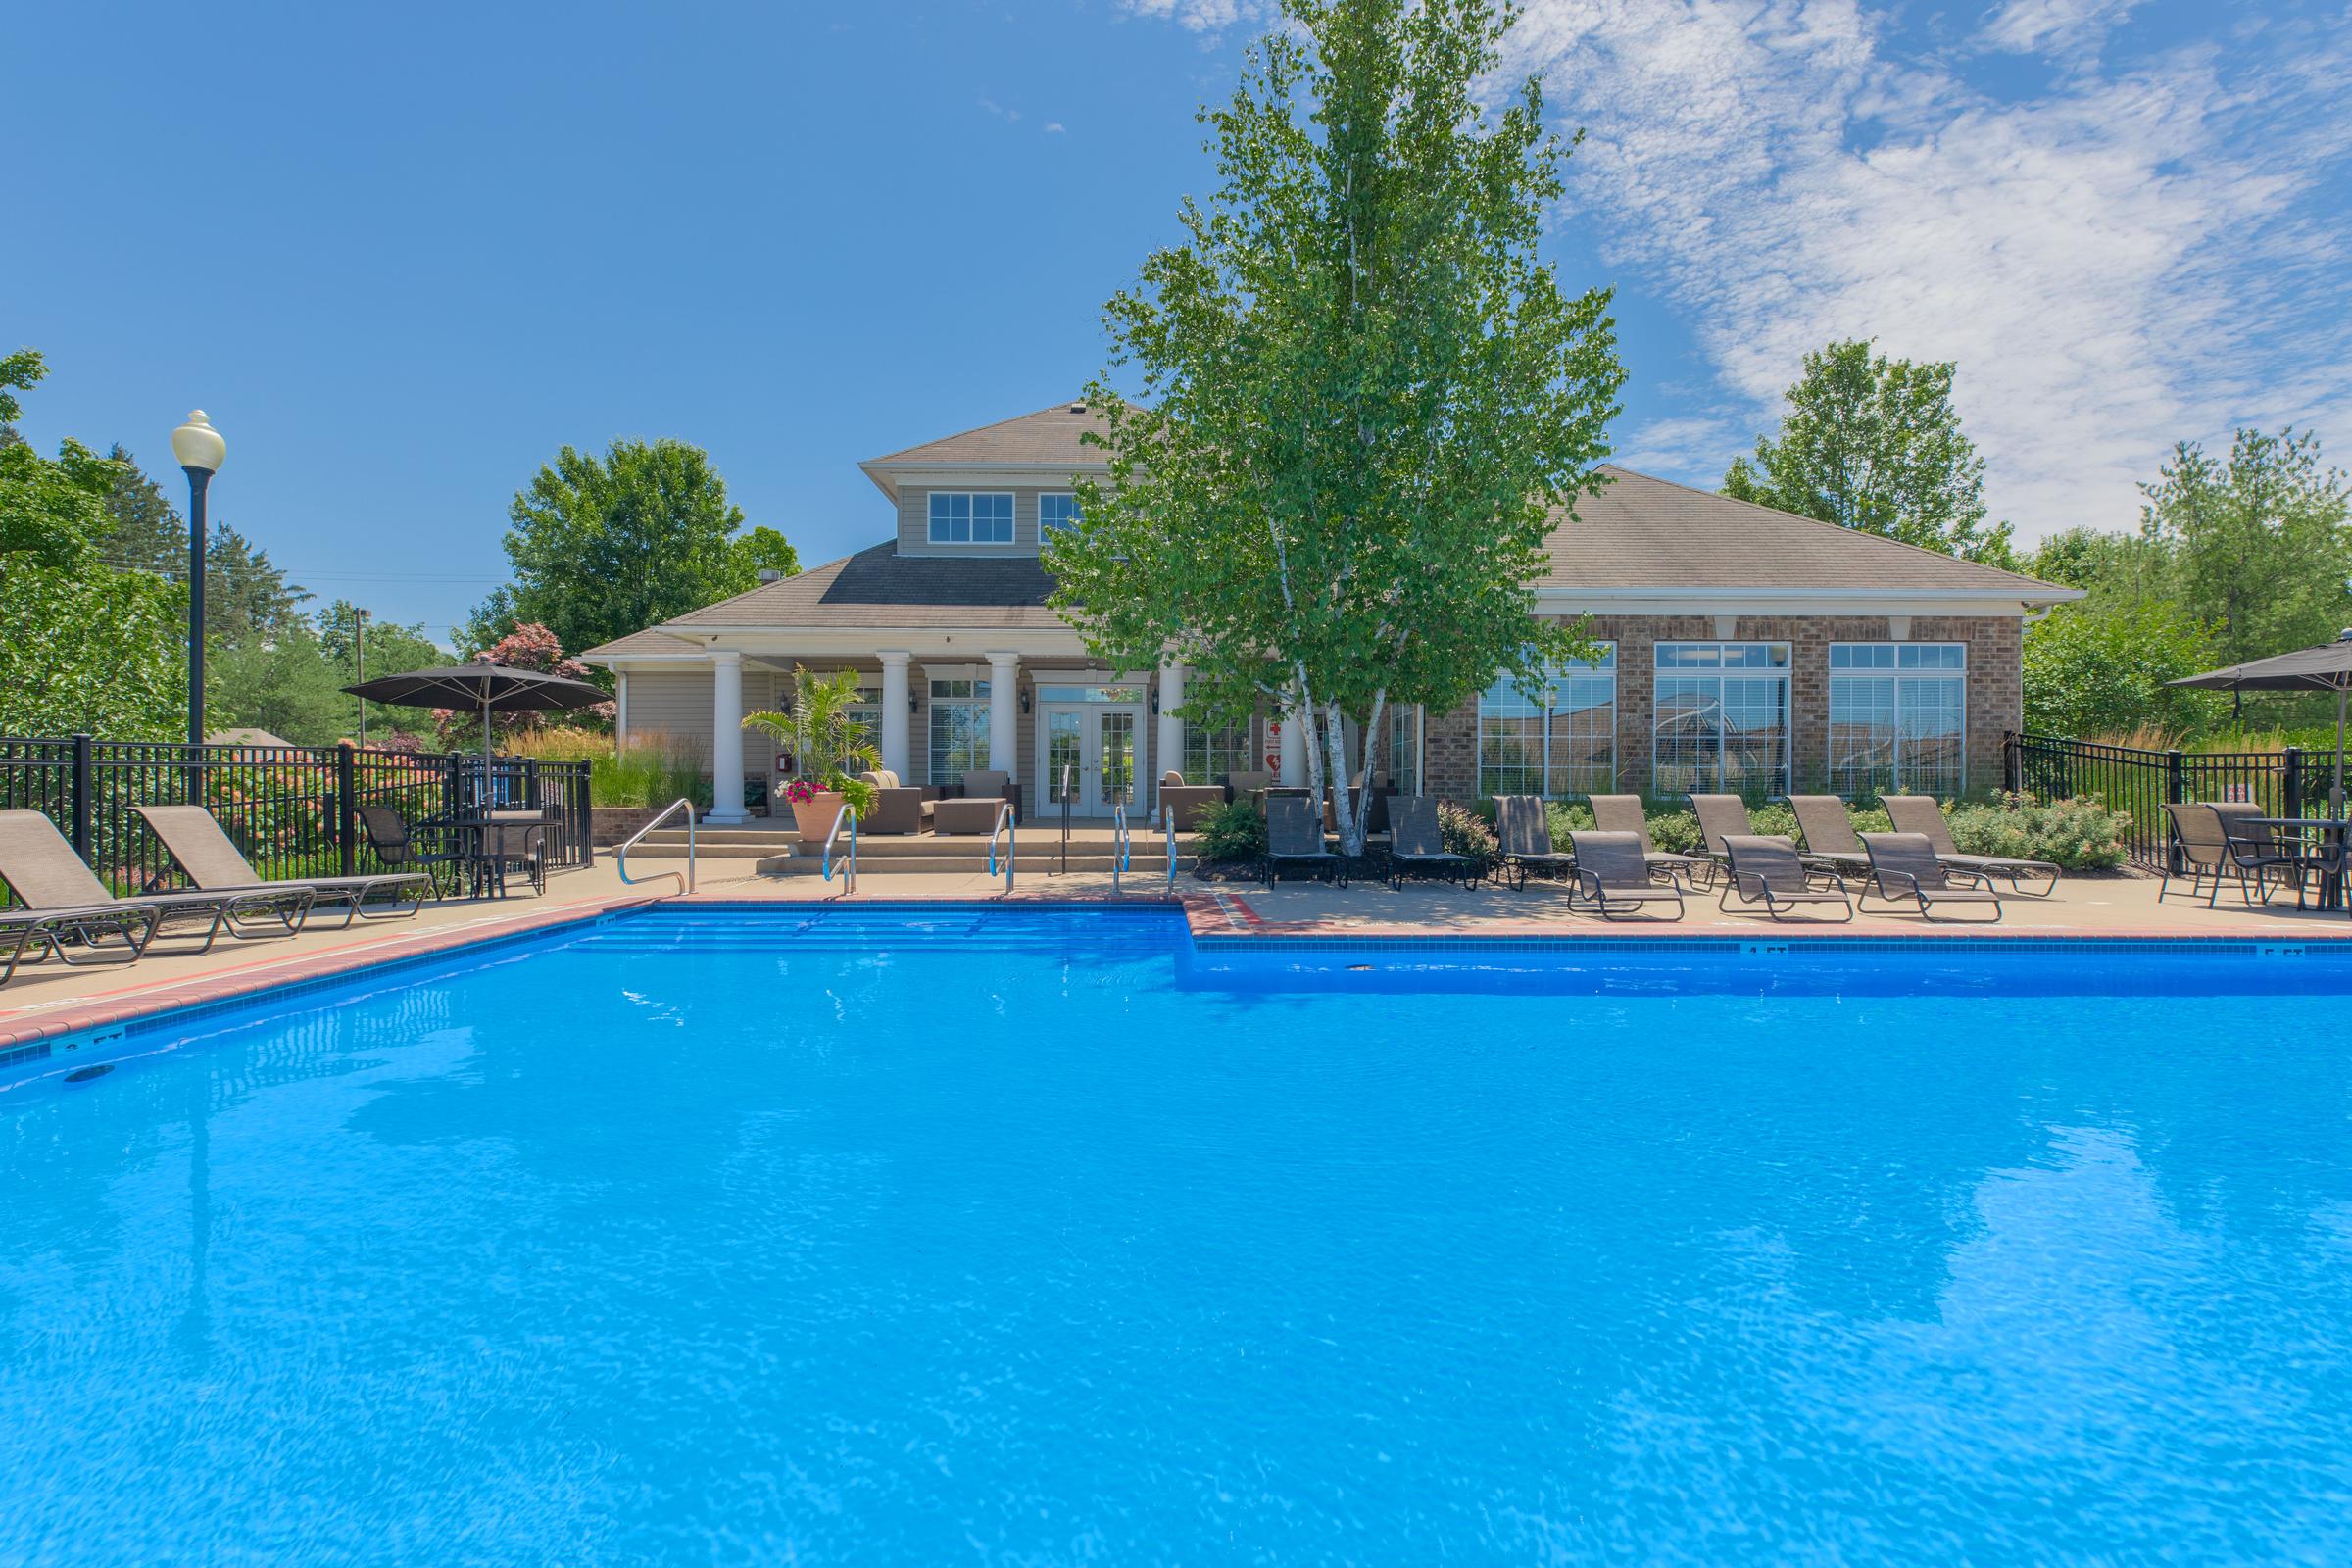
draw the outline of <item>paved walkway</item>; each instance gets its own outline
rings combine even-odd
[[[312,929],[296,937],[220,942],[206,956],[156,953],[134,966],[66,969],[53,962],[26,966],[0,993],[0,1048],[113,1024],[163,1007],[229,997],[675,897],[670,878],[623,885],[608,858],[593,868],[551,874],[546,896],[433,904],[413,920]],[[1752,934],[1887,937],[1948,934],[1962,928],[1902,915],[1873,915],[1839,926],[1719,913],[1712,896],[1694,895],[1681,923],[1608,922],[1569,911],[1565,887],[1538,881],[1519,893],[1491,887],[1467,893],[1436,884],[1410,883],[1400,893],[1371,882],[1342,890],[1311,882],[1285,882],[1271,891],[1250,883],[1202,882],[1187,874],[1176,885],[1198,933],[1208,935],[1448,936],[1641,936]],[[2250,938],[2289,941],[2352,940],[2352,922],[2340,913],[2297,912],[2289,902],[2248,911],[2228,892],[2213,909],[2181,897],[2158,903],[2156,878],[2133,875],[2067,878],[2053,898],[2009,900],[2003,922],[1986,933],[2000,937]],[[829,903],[851,898],[841,885],[808,876],[761,877],[745,862],[706,861],[694,902]],[[865,875],[854,899],[980,901],[1004,897],[1003,882],[976,868],[968,872]],[[1113,898],[1107,873],[1023,874],[1012,893],[1019,900]],[[1129,876],[1120,897],[1166,898],[1164,881]],[[635,864],[641,877],[668,862]]]

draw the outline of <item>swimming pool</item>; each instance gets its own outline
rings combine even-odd
[[[2338,1042],[2351,964],[2327,952],[1959,945],[1745,946],[1194,945],[1164,912],[868,908],[841,913],[660,910],[172,1021],[103,1049],[112,1071],[69,1084],[102,1048],[24,1063],[0,1103],[0,1561],[19,1563],[2088,1562],[2352,1561],[2352,1070]]]

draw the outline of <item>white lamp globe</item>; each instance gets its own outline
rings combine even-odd
[[[182,467],[214,472],[220,468],[225,453],[225,441],[213,427],[202,409],[190,412],[187,421],[172,432],[172,445],[175,457]]]

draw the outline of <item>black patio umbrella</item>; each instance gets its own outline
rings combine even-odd
[[[590,707],[609,700],[608,694],[590,683],[560,675],[479,662],[383,676],[341,688],[346,694],[392,705],[477,710],[483,725],[483,778],[488,780],[491,714],[495,712],[559,711]]]
[[[2347,700],[2352,694],[2352,629],[2346,629],[2334,642],[2246,662],[2169,682],[2170,686],[2216,690],[2325,691],[2336,694],[2338,739],[2331,795],[2331,815],[2340,819],[2343,813],[2343,785]]]

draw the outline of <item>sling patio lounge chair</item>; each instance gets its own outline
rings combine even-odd
[[[1758,906],[1775,921],[1805,908],[1836,906],[1839,922],[1853,919],[1853,904],[1843,878],[1835,868],[1806,865],[1788,837],[1746,834],[1726,836],[1729,864],[1719,909],[1728,913],[1753,913]],[[1733,908],[1735,898],[1743,907]]]
[[[1269,796],[1265,803],[1267,848],[1260,867],[1265,884],[1271,888],[1285,866],[1305,866],[1344,889],[1348,883],[1348,863],[1345,858],[1327,850],[1315,803],[1301,794]]]
[[[344,927],[357,917],[375,919],[415,916],[433,888],[432,874],[420,868],[365,875],[267,880],[258,873],[205,807],[186,805],[145,805],[132,808],[198,890],[216,894],[307,890],[312,902],[304,906],[304,916],[319,902],[345,906]],[[387,895],[393,907],[372,914],[364,906],[370,895]]]
[[[1811,865],[1866,875],[1870,858],[1853,826],[1845,799],[1836,795],[1793,795],[1785,797],[1796,818],[1802,838],[1801,858]],[[1913,831],[1897,823],[1899,830]]]
[[[34,961],[53,956],[66,965],[78,967],[110,962],[132,962],[142,956],[162,921],[162,911],[150,905],[127,902],[94,906],[37,910],[22,908],[0,909],[0,985],[12,978],[29,951]]]
[[[1881,798],[1895,830],[1927,836],[1938,858],[1947,864],[1996,877],[2008,882],[2012,892],[2029,897],[2049,897],[2062,874],[2055,863],[2013,858],[1961,854],[1952,840],[1944,813],[1934,798],[1915,795],[1887,795]],[[2259,814],[2259,808],[2248,806],[2248,814]]]
[[[1577,859],[1572,852],[1559,852],[1553,847],[1544,800],[1539,796],[1501,796],[1496,799],[1496,829],[1500,853],[1499,867],[1514,889],[1524,889],[1531,871],[1565,879],[1574,877]]]
[[[313,901],[308,889],[290,887],[241,892],[188,891],[115,897],[44,813],[27,809],[0,810],[0,876],[32,913],[61,915],[136,910],[152,911],[157,918],[147,946],[162,938],[177,943],[183,935],[195,944],[192,950],[174,947],[173,951],[208,952],[222,930],[237,938],[289,934],[299,929]],[[246,930],[248,921],[261,929]]]
[[[1688,796],[1700,829],[1704,853],[1719,868],[1728,861],[1727,838],[1734,835],[1751,835],[1754,831],[1745,800],[1737,794],[1693,794]]]
[[[1633,794],[1597,794],[1587,797],[1598,831],[1635,833],[1653,871],[1662,869],[1690,885],[1703,877],[1712,877],[1715,863],[1704,857],[1656,851],[1649,834],[1646,813],[1642,798]]]
[[[1469,889],[1479,881],[1479,864],[1469,857],[1444,849],[1436,799],[1429,797],[1397,797],[1391,811],[1390,881],[1399,891],[1406,875],[1434,876]]]
[[[1996,923],[2002,918],[2002,900],[1985,873],[1948,865],[1936,858],[1929,840],[1919,833],[1861,833],[1869,859],[1869,878],[1860,901],[1865,913],[1872,896],[1896,908],[1914,905],[1921,917],[1933,921],[1946,918],[1936,911],[1939,906],[1991,909],[1991,920],[1978,923]]]
[[[1599,913],[1606,920],[1630,916],[1679,921],[1686,911],[1681,887],[1669,873],[1662,882],[1656,879],[1636,834],[1582,830],[1571,833],[1576,868],[1570,908]],[[1661,912],[1671,904],[1672,913]]]

